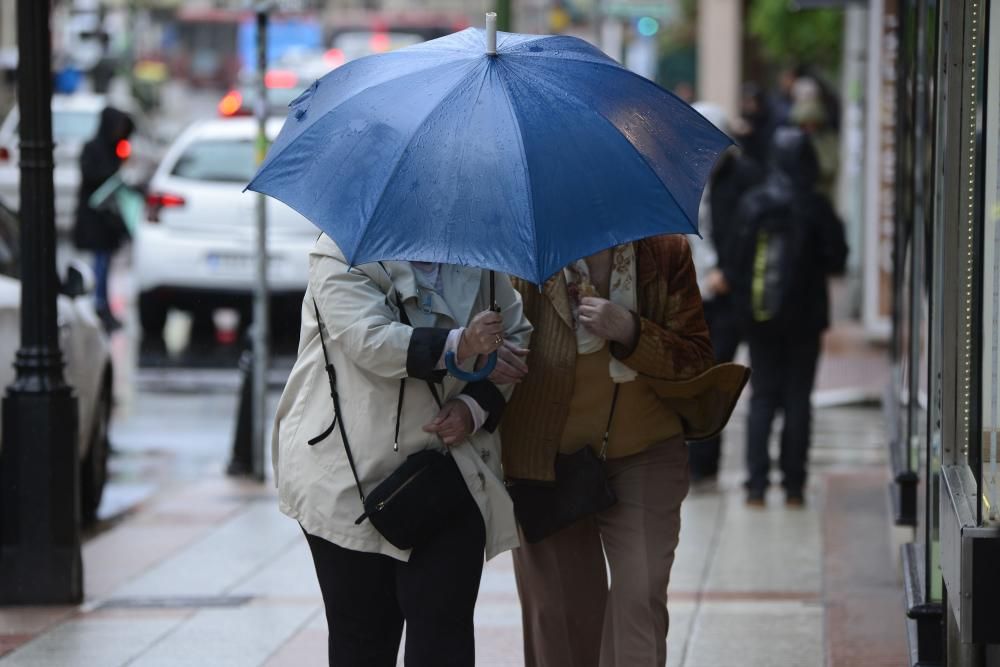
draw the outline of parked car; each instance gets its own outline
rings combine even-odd
[[[65,379],[74,389],[79,402],[78,447],[80,462],[81,517],[86,524],[95,520],[107,478],[108,457],[110,450],[108,436],[113,394],[112,387],[113,377],[109,341],[97,316],[89,293],[93,285],[93,275],[84,264],[71,263],[58,304],[59,339],[65,363]],[[18,279],[19,271],[17,234],[19,229],[17,216],[8,208],[0,203],[0,389],[8,386],[16,379],[13,361],[19,344],[21,287]]]
[[[54,175],[56,226],[59,233],[66,234],[71,230],[74,223],[80,177],[79,158],[83,145],[95,135],[99,124],[101,112],[109,104],[105,96],[88,93],[77,93],[70,95],[53,95],[52,102],[54,153]],[[19,111],[15,105],[0,126],[0,200],[12,210],[19,210]],[[144,121],[130,109],[123,109],[131,114],[136,124],[136,131],[123,149],[129,157],[122,170],[123,178],[131,184],[140,185],[147,180],[155,167],[161,152],[156,141],[148,137],[144,130]]]
[[[134,234],[134,269],[144,346],[157,349],[170,308],[190,311],[196,320],[210,318],[215,309],[230,308],[240,311],[243,328],[249,323],[255,278],[256,194],[242,191],[256,171],[255,149],[256,121],[250,117],[200,121],[183,132],[169,149],[149,183],[146,215]],[[307,281],[307,256],[319,232],[312,224],[284,204],[267,197],[269,277],[274,320],[297,332],[301,302]],[[272,119],[266,127],[271,139],[279,130],[283,119]]]

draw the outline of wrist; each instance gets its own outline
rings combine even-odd
[[[466,338],[466,330],[464,327],[460,330],[459,341],[457,346],[456,355],[458,363],[462,364],[471,357],[476,356],[475,352],[471,348]]]
[[[615,341],[626,347],[632,347],[636,338],[638,330],[637,319],[631,311],[621,306],[621,325],[619,328],[619,334]]]
[[[632,352],[636,347],[641,329],[640,320],[636,313],[626,310],[628,322],[621,327],[621,336],[615,339],[615,343],[617,343],[616,350],[619,354],[626,356]]]

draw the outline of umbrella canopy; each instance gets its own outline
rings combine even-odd
[[[703,188],[717,157],[732,141],[679,98],[626,69],[583,40],[572,37],[497,33],[496,54],[486,54],[487,36],[482,29],[470,29],[394,52],[357,59],[325,75],[290,105],[289,117],[249,188],[281,200],[305,216],[336,241],[352,265],[381,260],[410,260],[449,263],[503,271],[539,284],[571,261],[622,243],[665,233],[697,233],[697,212]]]

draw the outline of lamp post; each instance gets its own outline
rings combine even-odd
[[[256,275],[253,314],[252,421],[252,452],[253,476],[259,481],[264,481],[266,438],[267,375],[269,363],[269,322],[270,316],[268,278],[267,202],[264,194],[256,193]],[[258,125],[257,148],[257,159],[258,167],[263,161],[267,150],[268,140],[266,132],[268,112],[266,77],[267,61],[267,35],[269,15],[274,2],[263,0],[256,5],[258,99],[256,113]]]
[[[17,87],[20,116],[20,181],[22,262],[20,344],[15,363],[17,379],[8,388],[2,404],[2,447],[0,451],[0,604],[76,603],[83,599],[79,520],[79,484],[77,438],[77,400],[63,376],[63,360],[58,341],[57,306],[58,279],[56,275],[51,101],[52,82],[48,1],[18,0],[17,11],[19,53]]]

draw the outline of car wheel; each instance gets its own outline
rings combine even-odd
[[[110,382],[106,379],[103,384],[100,396],[96,405],[94,418],[86,454],[82,460],[80,472],[81,518],[84,525],[92,525],[96,520],[98,510],[108,476],[108,462],[110,447],[108,431],[111,412],[111,397]]]
[[[142,336],[144,341],[155,341],[162,340],[167,317],[169,304],[157,294],[150,292],[145,292],[139,294],[138,303],[140,324],[142,329]]]

